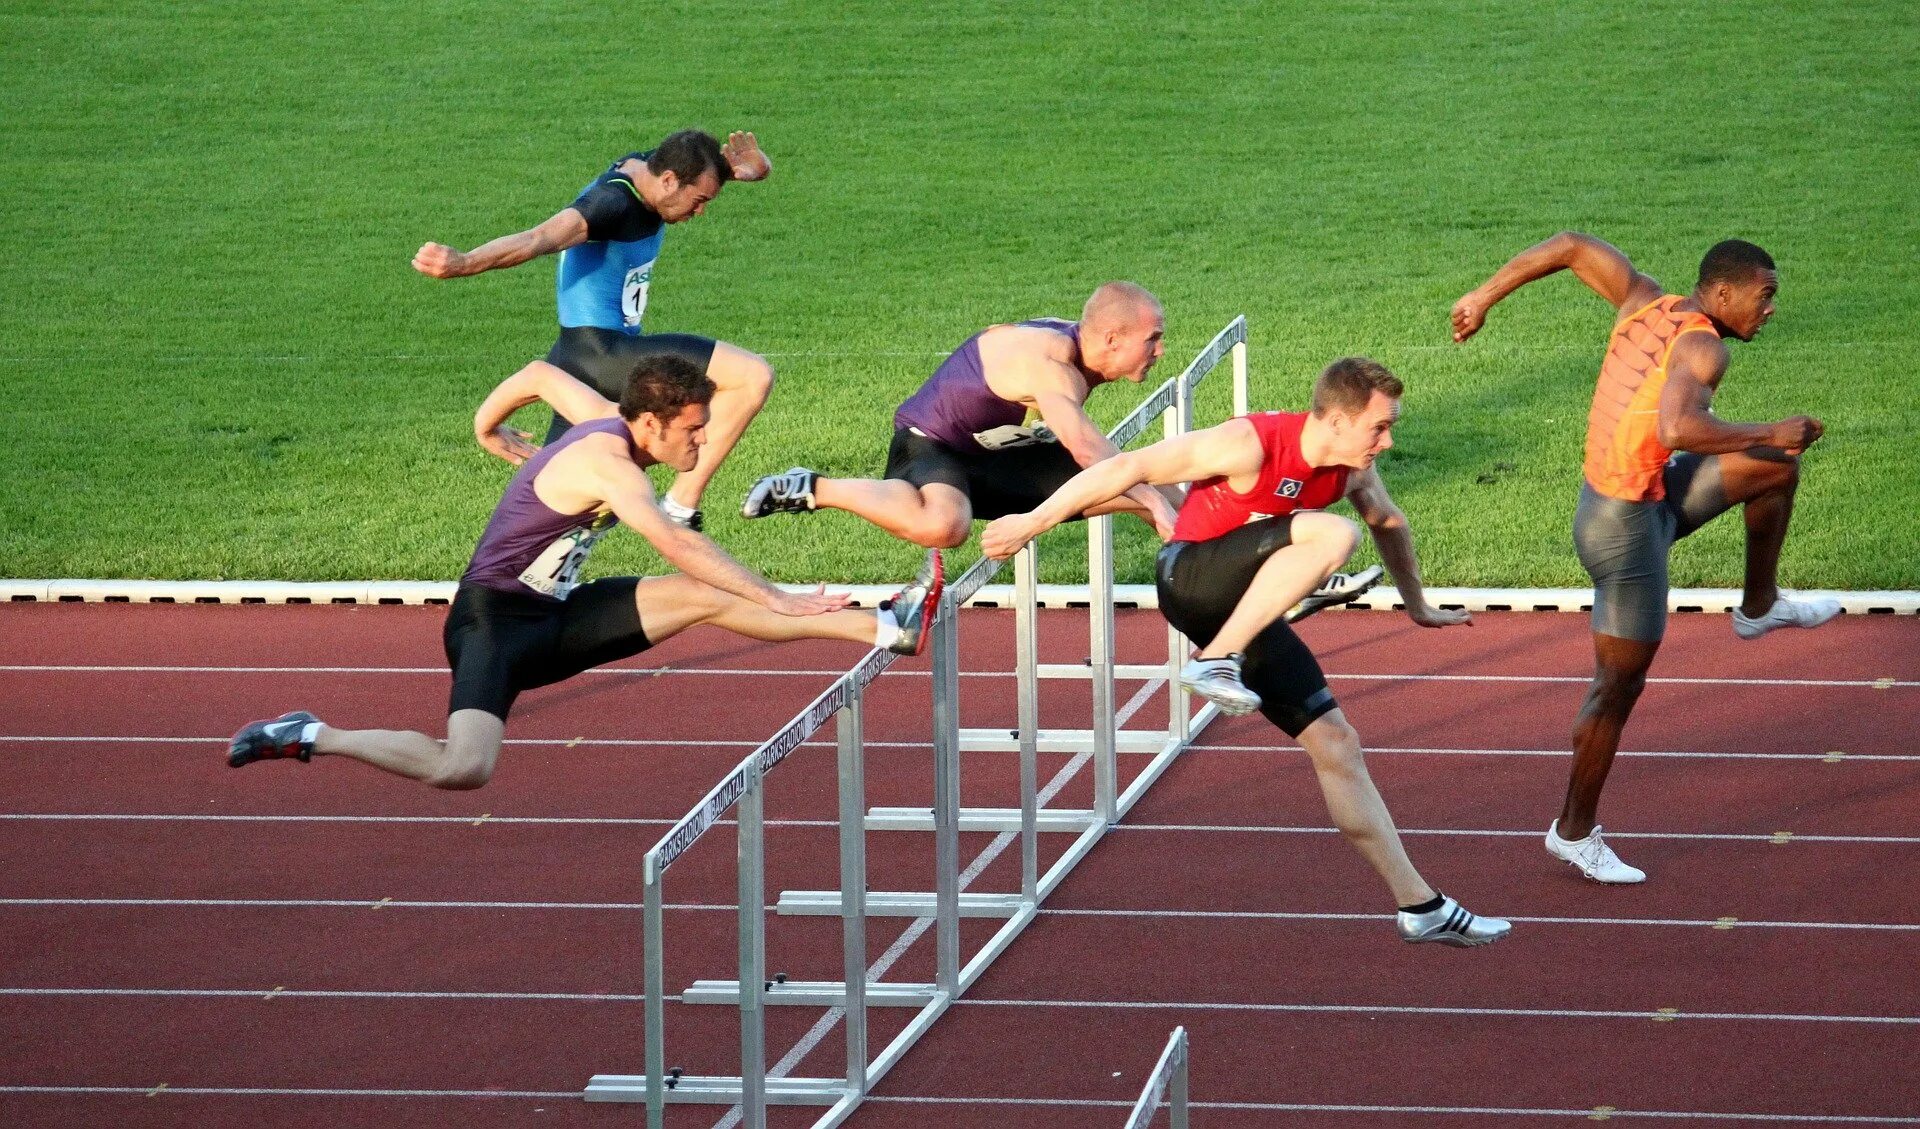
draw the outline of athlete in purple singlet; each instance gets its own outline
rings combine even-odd
[[[1088,298],[1079,323],[1047,318],[991,327],[966,340],[898,410],[884,479],[828,479],[802,467],[763,478],[751,489],[741,512],[748,518],[833,508],[852,512],[898,537],[926,547],[955,547],[966,541],[973,519],[989,519],[1033,508],[1081,469],[1118,453],[1083,407],[1092,388],[1116,381],[1140,382],[1163,353],[1164,318],[1159,302],[1139,285],[1110,281]],[[1171,534],[1174,509],[1160,492],[1144,485],[1087,513],[1133,512],[1151,520],[1163,538]]]
[[[838,639],[917,654],[941,584],[939,554],[932,553],[922,576],[873,613],[849,609],[847,595],[785,592],[735,561],[703,534],[675,523],[661,510],[643,469],[660,463],[681,471],[696,464],[715,384],[687,359],[668,354],[639,359],[617,406],[554,365],[537,360],[498,386],[475,414],[475,435],[486,449],[520,466],[483,533],[450,607],[443,635],[453,680],[445,742],[413,731],[335,729],[303,710],[247,725],[230,741],[229,764],[238,767],[256,760],[338,754],[445,789],[481,787],[492,775],[511,707],[519,693],[643,651],[692,626],[709,624],[760,640]],[[685,573],[655,577],[578,580],[593,544],[618,521],[633,527]],[[538,451],[504,423],[513,411],[540,399],[579,424]]]

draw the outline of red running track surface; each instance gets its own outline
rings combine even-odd
[[[885,1080],[854,1126],[1118,1126],[1174,1024],[1192,1033],[1196,1126],[1469,1126],[1660,1115],[1703,1126],[1867,1118],[1920,1125],[1920,917],[1910,891],[1920,854],[1919,621],[1871,616],[1741,644],[1721,616],[1678,616],[1616,765],[1602,814],[1621,853],[1653,874],[1642,888],[1601,888],[1545,856],[1537,841],[1565,786],[1567,731],[1589,668],[1584,620],[1563,614],[1481,614],[1472,628],[1428,633],[1386,613],[1335,613],[1306,624],[1418,866],[1477,910],[1517,918],[1514,937],[1488,951],[1437,950],[1398,942],[1379,883],[1330,827],[1305,757],[1257,717],[1216,723],[1070,877],[1037,921]],[[0,686],[0,1125],[386,1126],[636,1124],[638,1108],[580,1101],[589,1073],[640,1070],[639,859],[727,769],[860,656],[859,647],[760,644],[697,631],[635,661],[524,697],[495,783],[478,793],[442,794],[345,762],[224,768],[224,738],[243,722],[300,705],[341,723],[439,729],[446,693],[436,608],[12,605],[0,610],[8,646]],[[835,766],[829,733],[792,755],[770,778],[769,892],[835,885]],[[668,986],[733,974],[732,827],[706,836],[668,876]],[[869,801],[925,806],[931,794],[925,661],[901,662],[869,695]],[[963,623],[963,725],[1012,724],[1009,616],[971,610]],[[697,1073],[737,1072],[734,1011],[673,1005],[669,1059]],[[769,917],[770,967],[798,978],[838,978],[837,920]],[[868,849],[875,888],[930,889],[930,836],[874,832]],[[967,754],[966,803],[1013,803],[1017,768],[1011,754]],[[1165,653],[1157,615],[1121,613],[1122,659],[1149,663]],[[1044,661],[1083,657],[1083,617],[1043,616]],[[818,1009],[769,1011],[770,1062],[814,1028]],[[1084,725],[1085,688],[1048,683],[1044,723]],[[931,935],[905,948],[889,979],[931,978]],[[840,1032],[830,1030],[794,1073],[839,1074]],[[1005,851],[971,888],[1014,888],[1018,851]],[[725,1108],[673,1106],[670,1125],[713,1126]],[[909,923],[876,918],[868,939],[875,960]],[[1165,717],[1160,690],[1138,701],[1136,726]],[[905,1016],[874,1010],[876,1051]],[[1055,804],[1085,804],[1090,784],[1082,771]],[[775,1125],[809,1124],[817,1110],[776,1110]],[[977,946],[994,926],[969,920],[962,933]],[[968,860],[993,838],[965,835]],[[1044,756],[1043,780],[1069,759]]]

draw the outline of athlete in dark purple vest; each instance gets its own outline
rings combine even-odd
[[[536,361],[496,387],[475,415],[475,435],[486,449],[520,466],[482,535],[449,610],[443,636],[453,679],[445,742],[411,731],[335,729],[303,710],[247,725],[230,742],[229,763],[236,767],[259,760],[337,753],[441,788],[479,788],[492,774],[512,704],[521,691],[557,682],[594,667],[636,654],[692,626],[709,624],[760,640],[838,639],[917,654],[941,584],[939,554],[932,552],[922,576],[872,613],[847,608],[848,596],[783,591],[733,559],[704,535],[674,522],[661,510],[643,469],[660,463],[683,471],[695,463],[702,445],[715,385],[690,362],[677,356],[650,354],[637,361],[618,406],[549,362]],[[617,522],[628,523],[683,572],[656,577],[578,580],[593,545]],[[539,399],[580,423],[540,450],[504,423],[514,411]]]
[[[854,513],[900,538],[928,547],[955,547],[965,542],[974,518],[988,519],[1032,508],[1080,470],[1118,452],[1086,414],[1083,405],[1092,388],[1116,381],[1140,382],[1163,353],[1164,316],[1153,295],[1131,283],[1115,282],[1101,286],[1088,301],[1078,323],[1048,317],[989,328],[967,339],[897,411],[884,479],[828,479],[802,467],[761,479],[749,493],[741,512],[749,518],[834,508]],[[1143,487],[1087,513],[1134,512],[1151,520],[1164,538],[1172,532],[1173,507],[1151,487]]]

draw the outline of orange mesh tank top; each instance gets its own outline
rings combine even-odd
[[[1685,296],[1667,295],[1620,320],[1613,330],[1591,405],[1583,471],[1588,482],[1599,494],[1630,501],[1658,500],[1664,498],[1663,467],[1673,452],[1658,441],[1658,407],[1667,376],[1667,362],[1674,343],[1682,334],[1695,331],[1716,332],[1710,319],[1698,311],[1678,311],[1674,308]]]

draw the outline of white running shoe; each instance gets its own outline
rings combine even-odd
[[[1733,626],[1737,636],[1743,639],[1755,639],[1776,628],[1785,627],[1813,628],[1826,622],[1842,612],[1840,602],[1834,598],[1792,599],[1782,594],[1764,615],[1757,617],[1748,617],[1736,608],[1733,614]]]
[[[1260,708],[1262,698],[1243,684],[1241,673],[1242,656],[1237,653],[1218,659],[1193,658],[1183,666],[1179,676],[1179,684],[1189,691],[1218,705],[1222,713],[1231,716],[1242,716]]]
[[[1314,592],[1309,594],[1286,618],[1288,623],[1295,623],[1326,608],[1347,604],[1357,600],[1377,585],[1384,575],[1383,566],[1373,565],[1359,572],[1350,574],[1333,573]]]
[[[1645,880],[1646,872],[1625,863],[1603,840],[1600,825],[1595,825],[1588,837],[1575,841],[1566,840],[1557,834],[1557,818],[1550,826],[1545,838],[1545,846],[1549,853],[1578,868],[1586,878],[1605,884],[1634,884]]]

